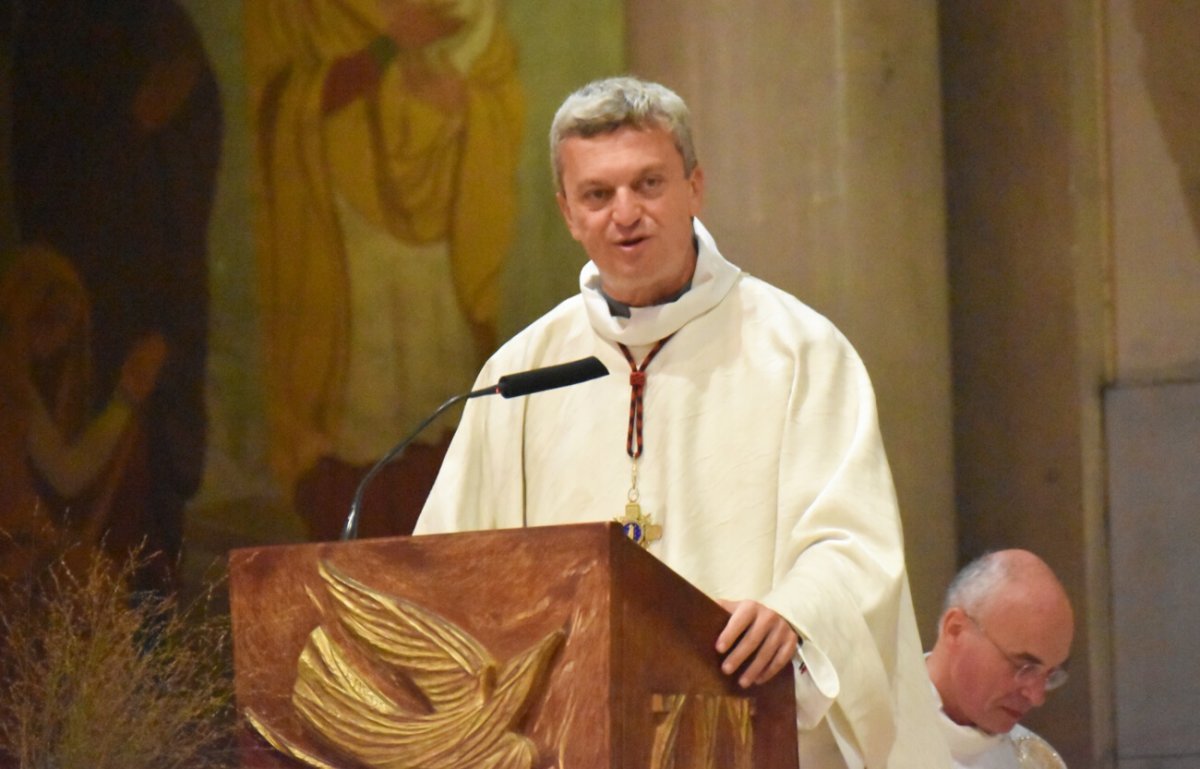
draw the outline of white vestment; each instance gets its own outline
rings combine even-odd
[[[859,356],[829,321],[790,295],[742,272],[720,256],[710,235],[697,220],[698,261],[690,289],[671,304],[632,309],[629,319],[611,315],[592,262],[581,272],[581,294],[565,301],[507,342],[485,365],[475,386],[489,386],[502,375],[596,355],[612,372],[608,377],[519,399],[481,398],[470,401],[416,529],[416,534],[613,520],[625,512],[632,466],[626,448],[630,403],[629,366],[616,343],[625,342],[639,362],[656,340],[674,334],[648,367],[644,403],[644,449],[637,468],[641,507],[664,529],[648,550],[712,598],[758,600],[788,620],[803,638],[800,654],[809,671],[797,677],[800,753],[805,769],[844,766],[920,768],[949,767],[949,758],[939,733],[906,576],[899,512],[879,431],[873,390]]]
[[[949,746],[955,769],[1066,769],[1065,763],[1054,749],[1041,736],[1018,724],[1006,734],[989,734],[976,728],[955,723],[941,710],[939,701],[939,723],[946,741]]]

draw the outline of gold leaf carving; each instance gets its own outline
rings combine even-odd
[[[679,724],[687,698],[684,694],[662,695],[655,694],[652,709],[661,716],[655,728],[650,769],[674,769],[675,763],[676,744],[679,732]]]
[[[515,731],[551,661],[565,639],[565,632],[556,630],[504,664],[499,664],[476,639],[439,615],[402,598],[377,591],[349,577],[323,561],[317,565],[340,634],[319,625],[309,635],[299,661],[292,702],[300,724],[336,755],[378,769],[531,769],[538,755],[532,741]],[[332,769],[336,765],[293,741],[249,710],[245,714],[250,725],[277,750],[317,769]],[[407,678],[420,693],[427,707],[398,700],[373,681],[371,672],[355,661],[364,656],[372,665]]]
[[[652,696],[651,709],[656,719],[650,769],[751,769],[753,756],[752,701],[748,699],[706,694],[656,694]]]

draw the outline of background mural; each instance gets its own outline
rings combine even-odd
[[[49,0],[20,6],[11,70],[11,166],[15,229],[21,243],[45,245],[21,251],[22,263],[59,256],[57,283],[18,278],[45,294],[34,298],[31,373],[48,411],[75,410],[73,417],[56,414],[61,442],[80,441],[89,416],[104,413],[113,398],[137,409],[139,418],[125,428],[120,451],[107,450],[107,489],[94,488],[98,470],[77,484],[61,483],[38,449],[50,439],[30,442],[40,505],[57,523],[96,529],[116,549],[146,536],[149,550],[163,552],[150,582],[170,586],[181,547],[184,507],[200,485],[205,449],[206,416],[204,406],[208,300],[206,245],[223,121],[215,80],[198,34],[185,11],[174,2]],[[146,354],[160,359],[143,392],[134,392],[125,372]],[[69,271],[77,273],[78,286],[69,303],[64,303]],[[78,393],[78,402],[63,402],[65,389]],[[33,410],[30,436],[37,436],[38,410]],[[101,505],[88,497],[107,496]]]
[[[623,71],[623,15],[616,0],[571,7],[520,0],[350,0],[231,2],[144,0],[8,1],[0,12],[0,104],[5,104],[0,165],[0,267],[10,279],[57,286],[44,302],[4,308],[6,335],[12,312],[39,319],[24,328],[55,326],[54,370],[61,380],[70,348],[86,374],[86,410],[58,425],[65,445],[91,457],[85,496],[103,495],[107,530],[119,522],[174,553],[185,539],[184,577],[191,582],[231,545],[335,537],[361,472],[442,401],[469,386],[479,363],[495,345],[573,290],[581,257],[554,208],[545,136],[554,109],[565,94],[587,79]],[[367,497],[362,534],[404,530],[432,478],[454,418],[450,415]],[[5,424],[4,472],[26,473],[39,505],[64,511],[82,508],[51,487],[14,427]],[[51,367],[26,353],[18,366],[4,366],[5,392],[54,414],[55,376],[35,371],[35,400],[25,372]],[[107,442],[80,442],[92,421],[107,417]],[[16,268],[21,261],[46,265],[42,279]]]
[[[283,0],[247,6],[247,49],[252,134],[255,144],[258,273],[263,325],[270,466],[285,492],[292,492],[312,537],[335,538],[360,476],[406,432],[446,398],[446,388],[465,389],[495,342],[500,270],[512,242],[524,98],[516,67],[517,51],[497,2],[426,3],[401,0],[332,3],[329,12],[284,23],[295,3]],[[401,515],[372,515],[362,533],[408,533],[419,509],[419,496],[388,480],[412,475],[414,449],[381,474],[375,500],[409,502]],[[440,458],[449,429],[424,436]]]

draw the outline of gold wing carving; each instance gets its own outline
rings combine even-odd
[[[354,647],[349,648],[321,625],[312,631],[301,654],[292,700],[300,722],[326,746],[369,767],[383,769],[530,769],[537,757],[533,742],[513,731],[530,704],[530,698],[566,635],[558,629],[500,667],[478,641],[446,619],[409,601],[379,592],[349,577],[325,562],[317,568],[327,591],[334,617]],[[422,693],[429,707],[416,709],[391,697],[354,663],[354,653],[366,656],[373,664],[408,678]],[[330,763],[291,741],[251,712],[246,712],[249,723],[277,749],[317,769],[329,769]]]
[[[326,762],[318,756],[296,745],[291,741],[281,735],[273,728],[259,717],[253,710],[248,709],[243,713],[247,721],[274,749],[317,769],[337,769],[339,768]]]
[[[328,563],[320,562],[317,568],[334,602],[334,612],[341,625],[382,663],[403,670],[424,695],[434,710],[455,709],[487,697],[493,687],[496,673],[496,663],[484,648],[455,625],[407,600],[376,591],[347,576]]]

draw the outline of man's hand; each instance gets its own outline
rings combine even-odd
[[[722,673],[733,675],[747,660],[751,660],[739,678],[738,683],[743,688],[767,682],[777,674],[793,659],[799,640],[791,625],[778,614],[760,603],[750,600],[734,601],[718,600],[719,604],[733,615],[717,639],[716,648],[719,653],[726,655],[722,665]]]

